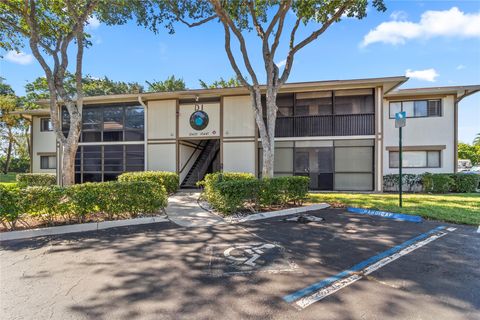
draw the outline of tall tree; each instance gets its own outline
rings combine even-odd
[[[84,29],[88,20],[101,0],[46,0],[42,1],[30,0],[10,0],[0,2],[0,46],[7,50],[19,50],[23,45],[24,41],[28,42],[30,49],[44,71],[49,90],[49,99],[50,113],[57,141],[60,142],[62,157],[62,172],[61,181],[63,185],[69,185],[74,183],[74,162],[80,134],[83,102],[83,96],[82,69],[84,48],[88,43]],[[69,63],[69,47],[73,43],[75,47],[75,94],[69,93],[65,87],[65,78]],[[70,126],[67,136],[63,134],[58,108],[61,103],[69,113]]]
[[[105,76],[102,78],[97,78],[87,75],[82,78],[84,96],[91,96],[117,94],[140,93],[144,91],[144,89],[142,85],[136,82],[132,82],[114,81]],[[49,89],[47,81],[45,77],[39,77],[34,80],[26,84],[25,87],[26,95],[24,104],[26,108],[39,107],[34,103],[40,100],[45,100],[49,99]],[[75,77],[72,73],[66,72],[65,80],[64,82],[66,91],[70,94],[74,95],[76,90],[75,85],[76,82]]]
[[[6,83],[4,78],[0,78],[0,151],[5,154],[4,161],[2,161],[2,170],[4,174],[8,173],[12,158],[14,153],[24,156],[29,148],[25,145],[29,139],[25,139],[24,133],[26,133],[28,137],[28,125],[27,121],[17,114],[11,114],[18,108],[20,99],[15,94],[11,86]]]
[[[476,146],[480,146],[480,133],[478,133],[474,139],[473,141],[473,145]]]
[[[181,78],[177,78],[176,79],[174,75],[172,75],[163,81],[151,81],[153,82],[146,81],[148,87],[147,91],[150,92],[166,92],[177,91],[186,90],[186,85],[183,79]]]
[[[208,84],[204,81],[200,79],[199,80],[200,86],[205,89],[225,88],[238,87],[243,85],[241,83],[236,77],[232,77],[227,80],[223,79],[225,78],[220,77],[220,79],[215,81],[210,84]]]
[[[175,22],[180,22],[192,28],[214,20],[219,21],[224,31],[224,47],[231,66],[242,85],[248,88],[263,148],[263,163],[262,176],[273,177],[275,125],[277,113],[276,99],[280,88],[285,84],[291,72],[295,56],[299,51],[314,41],[343,16],[361,19],[366,16],[368,0],[304,0],[300,1],[288,0],[240,0],[236,1],[218,0],[187,0],[177,1],[151,0],[144,3],[152,9],[146,11],[151,14],[145,16],[141,24],[150,26],[154,32],[158,30],[157,25],[164,24],[173,34]],[[248,49],[245,34],[253,30],[261,43],[261,51],[257,53]],[[278,59],[277,52],[283,38],[288,38],[286,45],[285,65],[281,73],[275,62],[284,59]],[[255,71],[252,62],[252,55],[261,56],[263,60],[263,75]],[[386,9],[382,0],[372,0],[373,6],[381,12]],[[298,40],[298,36],[301,25],[308,28],[308,35]],[[266,105],[262,106],[261,99],[262,92],[266,97]],[[267,79],[263,91],[259,79]],[[235,47],[239,47],[239,55],[233,52]]]

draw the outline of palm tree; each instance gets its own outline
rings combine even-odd
[[[474,139],[473,141],[473,145],[478,146],[476,145],[480,146],[480,133],[478,133]]]

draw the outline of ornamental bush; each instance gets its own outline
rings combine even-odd
[[[213,173],[205,176],[204,180],[199,183],[204,187],[204,192],[202,196],[211,204],[213,208],[223,213],[228,214],[241,210],[249,209],[257,210],[261,207],[266,207],[276,205],[285,206],[290,203],[299,204],[306,198],[308,192],[309,178],[297,176],[293,177],[280,177],[268,179],[256,179],[252,174],[242,173]]]
[[[0,223],[8,229],[15,229],[16,224],[18,220],[23,213],[22,201],[22,197],[20,193],[20,188],[16,187],[5,186],[0,184]]]
[[[157,171],[141,171],[139,172],[127,172],[122,174],[118,177],[118,181],[124,182],[141,181],[149,181],[158,183],[163,186],[164,186],[168,194],[173,194],[178,190],[179,186],[179,175],[173,172]]]
[[[38,173],[22,173],[24,174],[19,174],[16,176],[17,184],[22,188],[24,188],[30,186],[48,186],[55,185],[56,183],[56,177],[54,174]]]
[[[74,220],[83,223],[88,214],[92,218],[106,220],[135,217],[140,213],[153,213],[165,208],[167,204],[167,193],[164,187],[155,182],[147,181],[113,182],[91,183],[79,184],[66,187],[50,186],[21,188],[0,186],[0,222],[8,229],[14,229],[17,221],[23,216],[33,217],[49,224],[53,224],[62,217],[64,222]]]
[[[451,176],[451,174],[436,174],[426,173],[422,175],[422,183],[424,187],[424,192],[441,193],[448,193],[454,186],[455,181]]]
[[[21,191],[23,206],[23,210],[27,215],[38,218],[45,223],[52,225],[57,217],[69,218],[68,217],[70,211],[68,200],[66,196],[65,188],[54,185],[55,186],[46,186],[28,187]]]
[[[480,183],[480,175],[474,174],[470,174],[458,173],[451,176],[453,177],[454,183],[452,192],[465,193],[471,193],[476,192],[476,189],[480,187],[479,185]]]

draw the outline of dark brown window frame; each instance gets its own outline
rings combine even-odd
[[[442,117],[443,115],[443,103],[442,99],[408,99],[406,100],[401,100],[389,101],[389,111],[388,109],[389,115],[389,119],[396,119],[394,118],[396,117],[391,115],[391,111],[392,103],[401,103],[401,111],[403,111],[403,102],[407,102],[426,101],[427,103],[427,115],[425,116],[407,116],[407,118],[429,118]],[[439,110],[439,114],[435,115],[429,115],[428,112],[428,102],[431,101],[439,101],[440,106]]]
[[[40,169],[44,170],[48,170],[55,169],[57,168],[57,164],[56,155],[54,154],[50,155],[40,155]],[[49,167],[50,161],[48,161],[48,158],[55,158],[55,166],[53,167]],[[47,167],[43,167],[44,161],[41,160],[44,159],[47,158]]]
[[[401,153],[410,152],[425,152],[427,166],[403,166],[402,164],[402,168],[413,169],[435,169],[442,168],[442,154],[441,150],[407,150],[409,151],[404,151]],[[437,152],[439,157],[438,161],[439,165],[437,166],[429,166],[428,163],[428,152]],[[389,164],[389,168],[393,169],[397,169],[400,167],[398,166],[392,166],[391,163],[391,154],[394,153],[399,153],[399,151],[390,150],[388,154],[389,156],[388,162]]]
[[[50,117],[41,117],[40,120],[40,132],[53,132],[53,126]],[[47,127],[50,129],[45,130],[44,127],[44,121],[48,121],[49,125]]]

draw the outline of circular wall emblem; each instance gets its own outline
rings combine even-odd
[[[193,112],[191,116],[190,117],[190,124],[192,128],[199,131],[202,130],[206,128],[209,122],[209,118],[207,114],[207,113],[201,110],[196,110],[198,111]]]

